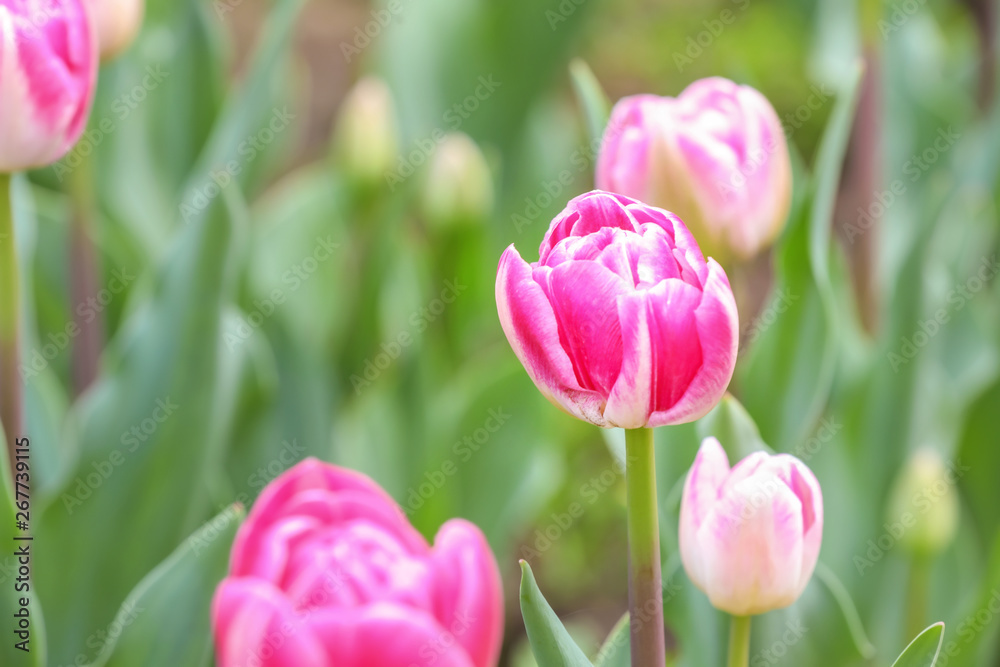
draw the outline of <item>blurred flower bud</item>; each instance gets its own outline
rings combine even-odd
[[[335,135],[334,149],[342,167],[352,179],[365,184],[372,184],[384,178],[384,174],[392,168],[398,154],[397,118],[391,93],[385,82],[373,77],[366,77],[357,82],[343,102]]]
[[[902,533],[898,541],[917,555],[928,557],[938,554],[951,543],[957,531],[959,516],[959,505],[955,485],[959,474],[951,467],[946,466],[939,453],[932,448],[926,447],[919,450],[911,456],[895,482],[890,500],[888,521]]]
[[[599,189],[617,192],[674,212],[684,220],[706,254],[724,263],[732,257],[748,260],[769,245],[783,229],[790,207],[792,191],[790,159],[782,125],[772,105],[756,90],[716,76],[694,82],[675,99],[641,95],[622,99],[615,106],[604,137],[596,169],[596,184]]]
[[[32,2],[0,0],[0,172],[13,172],[46,165],[58,160],[71,148],[85,128],[96,83],[97,59],[96,36],[83,0],[39,0]]]
[[[426,219],[430,225],[443,228],[477,222],[487,217],[492,211],[494,194],[492,176],[483,154],[473,140],[463,133],[452,133],[445,137],[432,158],[428,177],[423,194],[423,211]]]
[[[135,39],[141,27],[144,13],[144,0],[91,0],[99,44],[101,61],[109,61],[116,57],[129,48]]]

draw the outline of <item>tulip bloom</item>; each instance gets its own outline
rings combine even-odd
[[[237,534],[232,551],[229,575],[217,589],[211,612],[219,667],[402,667],[432,661],[441,667],[491,667],[497,664],[503,625],[503,602],[497,565],[480,530],[464,520],[451,520],[440,529],[431,549],[393,500],[367,476],[308,458],[273,481],[262,493]]]
[[[85,126],[96,82],[97,63],[97,40],[83,0],[0,0],[0,172],[8,173],[46,165],[59,159],[75,144]]]
[[[821,489],[815,477],[804,463],[789,454],[770,455],[759,451],[747,457],[731,469],[725,452],[716,438],[705,438],[685,483],[680,512],[680,547],[683,565],[693,583],[706,593],[714,606],[736,616],[749,616],[788,606],[797,600],[805,588],[816,566],[822,538],[823,508]]]
[[[106,61],[112,59],[123,52],[131,45],[141,28],[144,12],[144,0],[89,0],[94,4],[96,25],[99,41],[101,59]]]
[[[738,315],[726,273],[713,259],[706,261],[694,239],[678,216],[620,195],[596,191],[574,198],[552,224],[542,242],[539,261],[528,265],[511,244],[500,258],[496,287],[499,318],[512,348],[539,389],[553,403],[574,416],[602,427],[642,428],[693,421],[707,413],[723,395],[734,371],[738,340]]]
[[[596,187],[624,194],[673,211],[683,218],[708,254],[720,259],[752,257],[776,238],[785,224],[791,201],[791,165],[782,124],[772,106],[758,91],[723,78],[716,77],[695,81],[676,98],[642,95],[624,98],[616,104],[606,131],[596,169]]]

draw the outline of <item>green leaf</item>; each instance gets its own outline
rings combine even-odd
[[[37,541],[19,540],[15,538],[30,534],[15,529],[15,498],[4,435],[0,427],[0,518],[0,542],[4,545],[0,557],[0,614],[5,620],[5,626],[11,629],[4,632],[3,640],[0,644],[0,664],[11,667],[43,667],[47,664],[46,655],[46,635],[42,611],[36,591],[36,584],[32,581],[25,582],[16,580],[20,563],[12,554],[24,544],[33,555],[38,553]],[[22,598],[28,598],[28,652],[15,648],[15,643],[23,641],[26,637],[14,635],[12,631],[22,629],[15,627],[15,614],[20,614],[22,609],[20,602]],[[15,588],[26,583],[30,587],[28,591],[20,591]],[[33,514],[29,512],[29,523]],[[32,475],[30,468],[27,474]]]
[[[142,580],[125,601],[115,618],[115,626],[123,629],[115,642],[108,642],[93,667],[131,667],[135,665],[151,667],[195,666],[207,662],[212,648],[210,608],[215,589],[226,574],[230,550],[236,531],[245,514],[242,507],[237,504],[231,506],[193,534],[168,558]]]
[[[927,628],[913,640],[894,663],[892,667],[934,667],[940,651],[943,640],[944,623],[937,623]]]
[[[539,667],[592,667],[591,663],[572,639],[560,620],[546,601],[538,588],[529,564],[525,560],[520,560],[522,575],[520,591],[520,604],[527,634],[534,655]]]
[[[715,408],[707,415],[697,422],[697,433],[700,441],[707,437],[715,436],[731,458],[731,465],[757,451],[772,451],[763,440],[754,420],[736,398],[727,393]]]
[[[753,341],[747,360],[740,370],[740,397],[757,422],[765,439],[779,451],[788,451],[805,439],[826,404],[833,381],[838,349],[838,312],[829,269],[831,223],[841,170],[854,117],[861,71],[859,67],[839,98],[823,137],[809,193],[801,212],[792,215],[790,226],[779,250],[775,293],[759,320],[751,326],[760,340]],[[763,315],[774,312],[774,321],[769,325]]]
[[[570,72],[574,90],[578,101],[583,110],[587,123],[590,138],[592,142],[599,142],[602,138],[609,119],[610,107],[608,99],[595,75],[583,59],[574,59],[570,64]]]
[[[630,626],[629,615],[627,612],[616,624],[612,629],[601,648],[594,662],[594,667],[629,667],[631,663],[630,642]]]

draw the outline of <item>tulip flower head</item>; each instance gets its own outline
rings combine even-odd
[[[887,522],[903,526],[904,531],[898,539],[903,546],[918,556],[933,557],[949,546],[954,539],[958,529],[960,510],[956,484],[962,472],[953,465],[947,465],[935,448],[925,447],[918,450],[911,456],[895,481],[890,498]]]
[[[596,187],[627,195],[673,211],[683,218],[707,253],[725,262],[731,257],[749,259],[771,243],[783,229],[791,203],[791,165],[783,128],[773,107],[758,91],[719,77],[695,81],[676,98],[642,95],[624,98],[615,105],[603,142],[596,169]]]
[[[97,30],[99,41],[101,59],[105,61],[111,60],[126,50],[134,41],[142,25],[145,4],[144,0],[90,0],[94,5]]]
[[[84,0],[0,0],[0,172],[12,172],[47,165],[61,158],[75,143],[85,127],[95,86],[97,67],[97,41]]]
[[[596,191],[574,198],[553,222],[541,244],[539,261],[528,264],[511,244],[500,259],[495,293],[500,321],[512,348],[537,386],[551,402],[574,416],[602,427],[642,428],[693,421],[707,413],[722,397],[734,371],[738,340],[738,319],[734,298],[725,272],[712,258],[706,261],[694,239],[678,216],[621,195]]]
[[[441,667],[493,667],[497,664],[503,625],[503,601],[497,565],[481,532],[465,520],[450,520],[439,530],[433,548],[414,529],[394,501],[369,477],[308,458],[274,480],[262,493],[236,535],[228,575],[216,591],[211,612],[219,667],[301,667],[402,667],[427,661],[431,655]]]
[[[823,506],[820,486],[809,468],[796,457],[786,454],[772,455],[762,452],[752,454],[730,469],[727,455],[718,440],[710,437],[704,440],[686,480],[681,503],[680,522],[680,548],[683,565],[691,581],[707,595],[714,606],[736,616],[747,616],[785,607],[796,601],[804,590],[816,566],[822,540]]]

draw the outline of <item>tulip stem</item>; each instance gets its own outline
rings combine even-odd
[[[10,174],[0,173],[0,418],[5,432],[7,449],[13,468],[14,452],[21,428],[22,412],[22,395],[18,367],[20,345],[19,340],[19,286],[17,257],[14,231]]]
[[[751,634],[751,616],[732,616],[730,632],[729,648],[728,667],[746,667],[749,663],[750,640]]]
[[[626,473],[628,517],[629,575],[629,604],[631,624],[631,663],[633,667],[652,667],[665,665],[665,645],[663,615],[662,581],[653,433],[651,429],[626,429]]]

